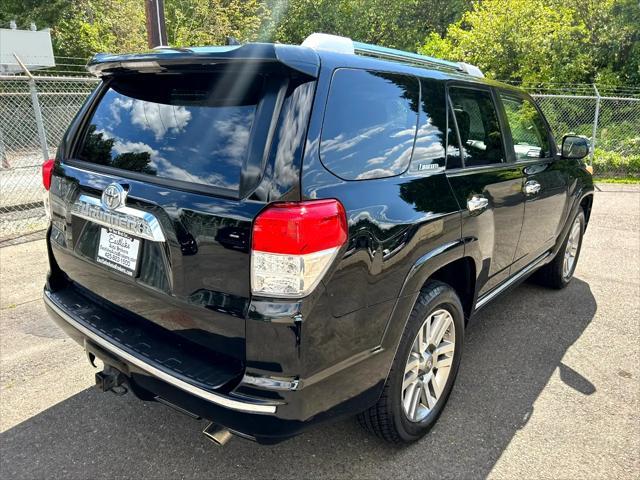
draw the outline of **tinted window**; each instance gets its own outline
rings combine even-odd
[[[188,75],[133,75],[111,82],[92,117],[78,155],[81,160],[159,177],[233,189],[238,189],[242,164],[247,154],[256,107],[262,93],[263,81],[259,75],[239,84],[235,75],[192,74]]]
[[[462,88],[451,88],[449,92],[452,105],[455,116],[464,155],[464,165],[469,167],[499,163],[504,161],[501,132],[495,107],[490,92],[482,90],[477,90]]]
[[[515,151],[516,159],[521,160],[533,158],[544,158],[550,156],[550,152],[549,139],[547,129],[541,115],[531,101],[523,98],[501,93],[500,95],[504,107],[512,137]]]
[[[321,137],[320,154],[323,164],[337,176],[350,180],[377,178],[398,175],[406,170],[411,158],[417,125],[420,90],[418,81],[415,77],[388,73],[348,69],[339,69],[334,73],[327,103]]]
[[[418,127],[409,172],[414,173],[425,173],[445,166],[445,142],[446,120],[446,110],[445,87],[443,82],[429,79],[421,79],[421,85],[422,91]]]

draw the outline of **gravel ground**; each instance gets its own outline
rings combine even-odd
[[[267,448],[236,438],[222,448],[214,446],[199,433],[206,424],[184,416],[161,405],[142,403],[130,395],[100,394],[91,387],[94,372],[85,359],[82,349],[63,335],[46,316],[40,297],[46,267],[43,240],[0,248],[0,475],[4,478],[114,478],[118,477],[161,478],[179,477],[254,478],[410,478],[640,478],[640,188],[609,187],[598,193],[574,282],[564,291],[551,291],[527,283],[489,305],[469,328],[460,374],[449,403],[437,426],[423,440],[403,449],[391,448],[360,430],[353,419],[325,425],[279,445]]]

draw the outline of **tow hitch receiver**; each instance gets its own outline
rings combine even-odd
[[[99,391],[104,392],[111,391],[118,395],[124,395],[128,391],[123,385],[125,378],[124,374],[115,368],[107,364],[106,363],[103,371],[95,373],[96,387]]]

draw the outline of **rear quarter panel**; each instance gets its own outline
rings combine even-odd
[[[326,279],[323,311],[314,310],[313,317],[305,321],[303,332],[307,332],[305,351],[316,358],[308,364],[311,374],[327,365],[381,346],[400,293],[409,294],[403,288],[409,273],[424,255],[445,245],[457,245],[461,238],[459,208],[443,169],[419,173],[406,173],[394,177],[357,181],[344,181],[326,170],[320,161],[319,148],[325,104],[333,70],[342,66],[339,62],[324,61],[317,87],[317,92],[308,132],[301,179],[302,199],[336,198],[341,201],[346,210],[349,229],[348,245],[332,276]],[[362,66],[381,70],[381,66],[369,66],[365,60]]]

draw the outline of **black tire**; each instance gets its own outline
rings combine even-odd
[[[450,394],[457,375],[462,352],[465,326],[463,308],[459,298],[453,288],[446,284],[438,281],[429,281],[422,289],[410,316],[400,341],[395,358],[382,394],[376,404],[358,416],[358,421],[366,430],[391,443],[398,444],[414,442],[424,436],[434,425],[442,412]],[[442,392],[435,405],[421,421],[417,422],[409,420],[402,407],[402,384],[404,380],[406,363],[419,330],[432,313],[440,309],[446,310],[452,315],[455,332],[455,345],[450,372]]]
[[[549,288],[562,289],[566,287],[570,282],[572,278],[579,259],[585,227],[585,218],[583,210],[581,208],[572,219],[568,232],[561,247],[558,251],[553,261],[541,268],[534,276],[534,280],[538,283]],[[580,224],[579,237],[576,254],[571,269],[566,276],[563,269],[565,256],[571,235],[573,225],[577,220]]]

